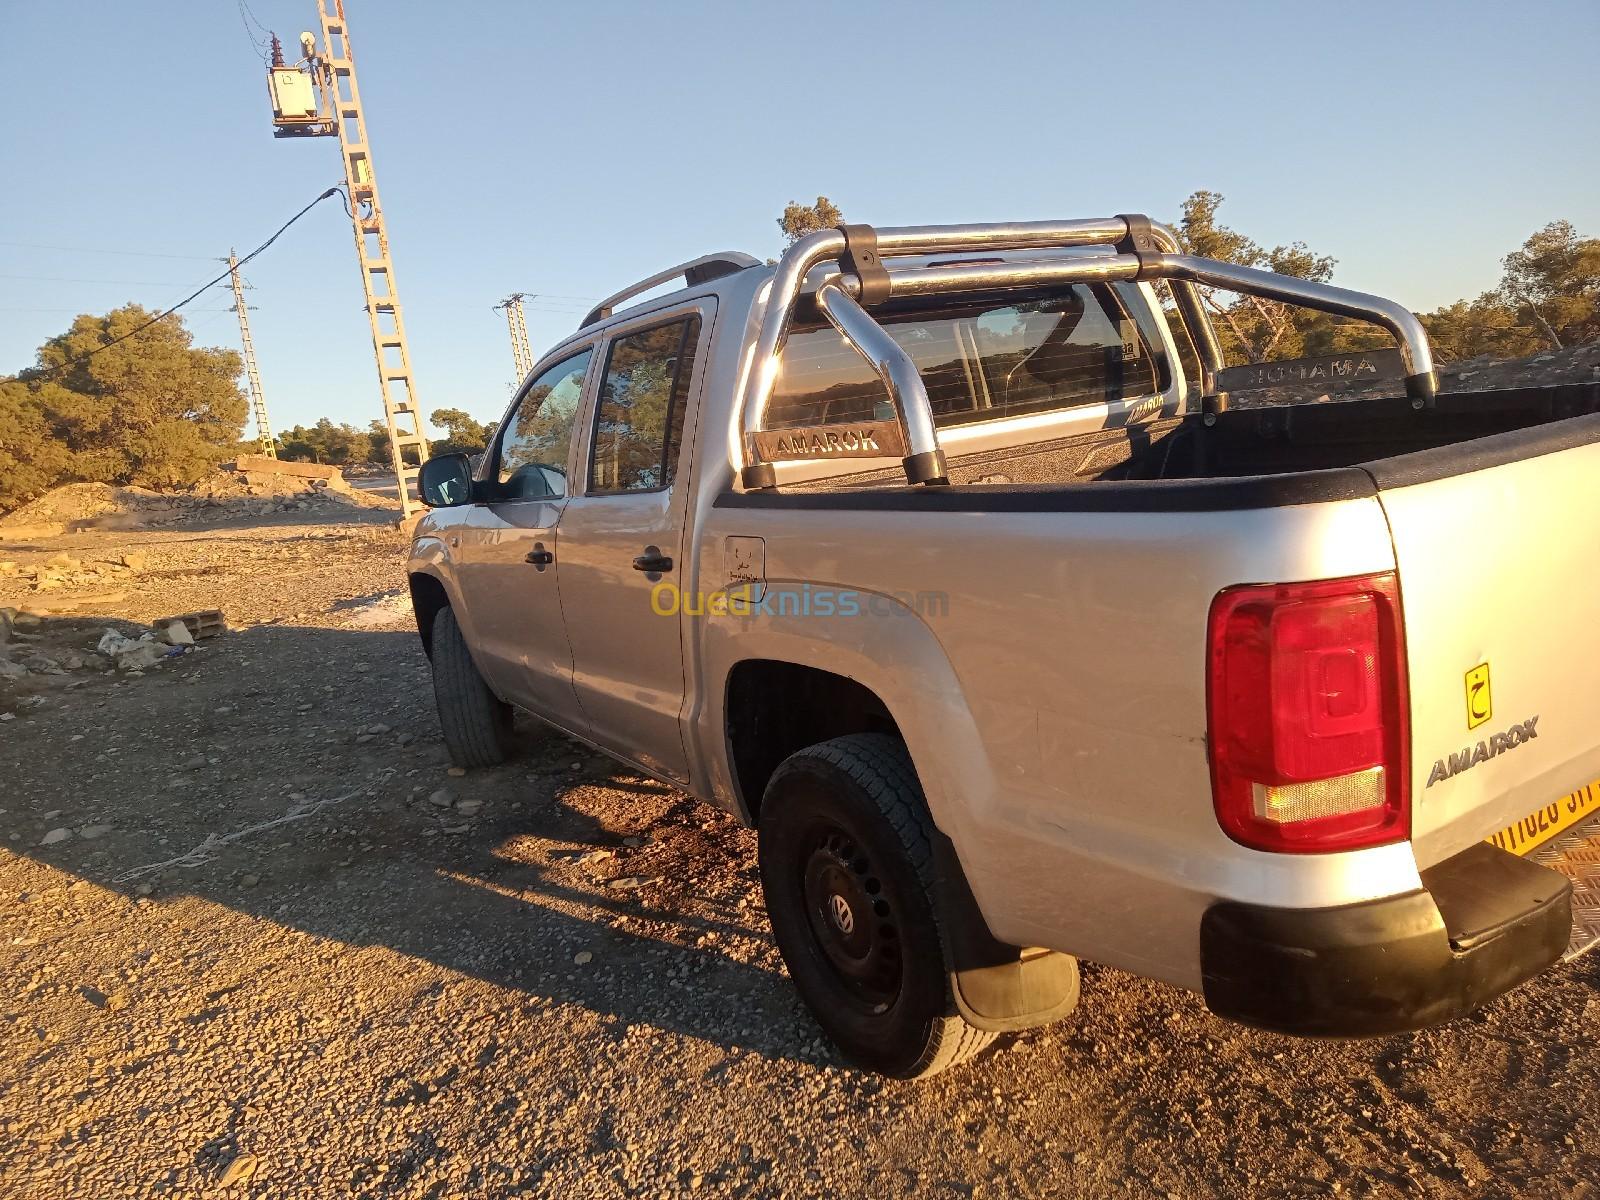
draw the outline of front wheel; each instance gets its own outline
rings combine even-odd
[[[910,758],[900,740],[877,733],[834,738],[797,752],[779,765],[766,789],[759,818],[759,863],[767,907],[778,945],[799,993],[828,1036],[854,1063],[901,1078],[924,1077],[971,1058],[996,1036],[971,1026],[960,1016],[952,993],[932,888],[934,876],[932,826]]]
[[[496,697],[476,667],[452,609],[446,606],[435,617],[432,629],[432,674],[437,710],[444,742],[452,763],[461,767],[489,767],[503,762],[511,755],[513,716],[511,707]]]

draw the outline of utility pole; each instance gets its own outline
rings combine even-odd
[[[513,294],[496,307],[504,309],[508,321],[518,387],[534,366],[524,317],[523,302],[526,294],[518,292]]]
[[[402,514],[409,516],[416,506],[411,496],[411,484],[428,455],[418,404],[388,238],[378,194],[342,0],[317,0],[322,36],[320,52],[311,33],[300,36],[305,69],[284,65],[280,43],[274,35],[268,88],[274,105],[275,137],[337,136],[340,141],[353,225],[387,426],[393,467],[398,480]]]
[[[235,253],[231,248],[228,261],[235,303],[235,309],[239,322],[248,389],[260,452],[267,457],[276,458],[275,442],[269,422],[248,322],[242,284]]]

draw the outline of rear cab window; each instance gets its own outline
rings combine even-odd
[[[1118,402],[1157,393],[1162,387],[1157,357],[1144,333],[1111,288],[1099,285],[1078,285],[1030,300],[1007,296],[945,298],[941,303],[891,304],[873,315],[914,361],[926,385],[936,425],[940,429]],[[887,392],[871,367],[829,324],[797,324],[787,340],[764,426],[771,429],[895,418]]]

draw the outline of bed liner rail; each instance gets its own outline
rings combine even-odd
[[[1162,279],[1167,282],[1201,368],[1202,418],[1210,425],[1229,402],[1216,383],[1223,362],[1220,345],[1200,299],[1197,284],[1243,293],[1374,323],[1395,337],[1406,373],[1405,388],[1415,408],[1430,406],[1437,391],[1430,346],[1421,322],[1405,307],[1379,296],[1185,254],[1171,229],[1136,213],[1108,218],[1071,221],[881,228],[853,224],[814,232],[797,240],[783,255],[772,278],[753,357],[739,400],[738,427],[742,431],[740,483],[748,490],[775,488],[774,464],[762,456],[758,435],[764,432],[769,400],[798,299],[810,271],[830,260],[838,265],[817,284],[815,299],[820,313],[877,372],[895,409],[906,452],[901,461],[908,483],[930,485],[949,482],[925,385],[913,361],[868,310],[890,299],[952,292]],[[889,269],[884,260],[903,256],[1108,245],[1115,253],[1082,258],[959,262]]]

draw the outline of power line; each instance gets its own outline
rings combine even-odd
[[[22,307],[0,306],[0,311],[6,312],[25,313],[85,313],[83,307]],[[191,309],[187,311],[202,313],[230,313],[235,310],[231,307],[220,309]]]
[[[528,300],[539,299],[578,301],[592,305],[599,302],[600,298],[596,297],[534,292],[528,291],[521,294]]]
[[[0,240],[0,246],[8,246],[24,248],[99,255],[107,254],[140,257],[208,261],[216,261],[215,256],[190,255],[57,245],[4,240]]]
[[[270,64],[270,56],[265,47],[270,43],[271,33],[255,17],[244,0],[238,0],[238,10],[242,25],[253,48],[265,64]],[[264,37],[260,38],[251,30],[250,22],[254,22],[257,28]]]
[[[34,378],[44,377],[85,362],[118,344],[135,336],[179,310],[210,288],[230,276],[235,266],[230,267],[179,302],[128,332],[99,347],[75,358],[34,374]],[[236,265],[241,266],[250,261],[267,249],[290,227],[320,202],[336,194],[342,194],[338,187],[330,187],[296,213],[266,240],[248,254],[239,259]]]
[[[271,31],[263,24],[256,17],[246,0],[239,0],[240,13],[242,18],[248,16],[248,21],[254,24],[259,32],[267,37],[271,37]],[[250,26],[246,25],[247,32]]]
[[[106,284],[136,286],[181,287],[193,285],[187,282],[116,279],[62,277],[45,275],[13,274],[0,273],[0,279],[8,279],[36,281],[78,283],[85,284]]]

